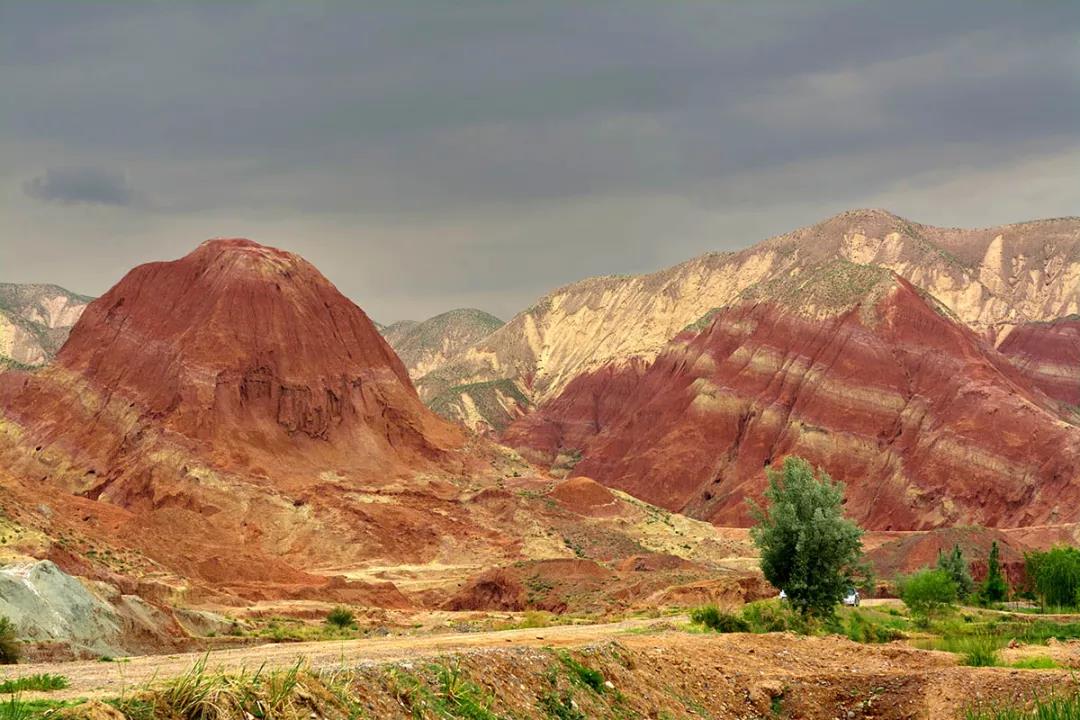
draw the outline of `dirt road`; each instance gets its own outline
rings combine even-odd
[[[314,670],[329,669],[426,657],[452,651],[511,646],[562,647],[583,645],[618,636],[660,622],[655,619],[636,619],[610,624],[553,626],[547,628],[405,637],[269,644],[196,653],[131,657],[112,662],[93,661],[29,664],[0,667],[0,681],[41,673],[52,673],[66,676],[71,684],[67,689],[46,694],[26,693],[25,698],[46,697],[56,700],[116,696],[151,681],[182,675],[205,656],[207,669],[230,671],[287,668],[301,660]],[[666,617],[665,622],[686,622],[686,617]]]

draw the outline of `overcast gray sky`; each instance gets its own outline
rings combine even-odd
[[[1080,2],[910,1],[877,2],[448,0],[365,2],[92,2],[0,0],[0,280],[54,282],[83,293],[100,294],[137,263],[180,256],[209,236],[244,236],[303,254],[376,319],[422,318],[456,306],[477,306],[507,318],[548,290],[589,275],[650,271],[710,250],[737,248],[851,207],[881,207],[933,225],[977,226],[1080,213]]]

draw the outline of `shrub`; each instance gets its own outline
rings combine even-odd
[[[852,577],[862,555],[861,528],[843,516],[843,484],[835,483],[823,470],[816,474],[808,461],[795,457],[787,457],[780,471],[766,470],[769,486],[764,493],[768,505],[763,509],[751,502],[751,513],[757,523],[751,530],[751,537],[761,553],[760,565],[766,579],[775,586],[784,590],[792,607],[804,615],[823,616],[833,614],[836,606],[853,585]]]
[[[750,632],[750,623],[737,615],[719,610],[716,606],[708,605],[694,609],[690,615],[692,623],[700,624],[719,633]]]
[[[767,600],[747,604],[742,611],[741,616],[750,626],[751,631],[756,633],[779,632],[793,632],[801,634],[808,634],[810,629],[807,620],[804,616],[793,612],[776,600]]]
[[[908,576],[900,578],[898,584],[901,598],[916,618],[923,623],[954,604],[957,598],[957,587],[947,572],[940,570],[924,569]]]
[[[21,648],[17,638],[15,626],[5,617],[0,616],[0,664],[13,664],[17,663],[21,655]]]
[[[877,623],[865,617],[856,610],[851,616],[842,632],[851,640],[860,643],[882,643],[889,642],[902,638],[903,634],[900,630]]]
[[[1027,574],[1036,594],[1044,606],[1059,607],[1075,607],[1080,601],[1080,549],[1069,547],[1057,547],[1045,552],[1032,552],[1025,556]]]
[[[354,613],[344,606],[337,606],[330,611],[327,616],[326,622],[330,625],[340,629],[345,629],[354,625],[355,619]]]
[[[974,582],[967,562],[959,545],[955,544],[951,552],[939,551],[937,563],[937,568],[946,572],[950,577],[956,586],[959,597],[967,597],[973,592]]]
[[[988,574],[980,590],[980,599],[986,603],[1003,602],[1008,596],[1008,587],[1000,565],[1000,550],[996,540],[992,544],[988,559]]]

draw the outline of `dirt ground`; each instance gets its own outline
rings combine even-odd
[[[542,689],[541,668],[552,665],[551,648],[571,648],[621,690],[621,702],[644,717],[754,718],[758,717],[920,719],[958,718],[970,706],[1029,701],[1034,694],[1075,686],[1068,672],[960,667],[952,654],[914,649],[901,643],[882,645],[857,644],[838,637],[805,637],[786,634],[746,635],[693,634],[675,629],[685,618],[638,619],[608,624],[446,635],[267,645],[214,651],[207,658],[207,668],[224,670],[289,668],[301,660],[313,670],[357,670],[370,680],[358,691],[378,717],[397,717],[394,703],[378,694],[378,679],[387,667],[420,667],[417,661],[439,657],[466,666],[507,710],[523,717],[534,717],[525,709]],[[0,669],[0,679],[45,672],[64,674],[72,682],[67,690],[46,695],[51,699],[119,696],[150,682],[182,674],[204,656],[193,653],[113,661],[25,665]],[[1067,664],[1080,659],[1080,644],[1061,644],[1042,649]],[[591,717],[607,717],[606,709],[598,704]],[[587,692],[579,702],[591,702]]]

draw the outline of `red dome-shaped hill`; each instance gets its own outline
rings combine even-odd
[[[313,265],[293,254],[240,239],[216,239],[205,242],[180,260],[139,265],[85,311],[50,369],[18,387],[7,411],[41,447],[56,444],[72,465],[87,467],[75,490],[85,492],[126,468],[140,465],[145,458],[130,458],[131,450],[153,438],[207,454],[215,466],[248,474],[274,476],[276,470],[296,481],[296,468],[365,470],[382,473],[440,458],[444,450],[461,445],[461,432],[428,411],[419,400],[403,366],[363,311],[339,292]]]

